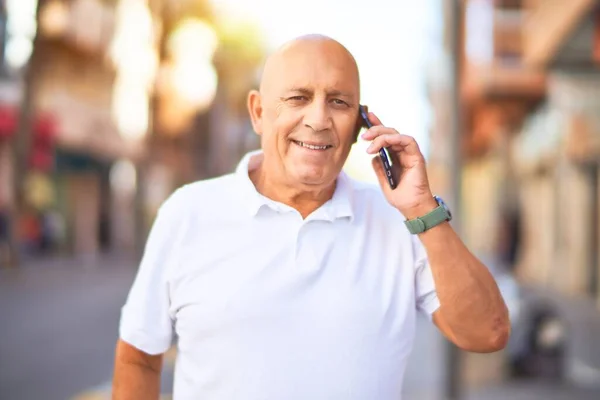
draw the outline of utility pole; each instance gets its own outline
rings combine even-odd
[[[0,25],[1,23],[0,30],[0,74],[4,76],[5,70],[5,52],[7,36],[7,12],[6,7],[5,0],[0,0]]]
[[[454,216],[452,224],[457,233],[461,235],[462,173],[462,108],[460,92],[461,84],[462,34],[463,12],[463,0],[444,0],[447,27],[445,31],[447,36],[446,44],[450,57],[450,76],[448,101],[450,105],[450,131],[448,136],[450,149],[450,157],[449,161],[450,175],[449,187],[450,191],[449,201]],[[445,397],[449,400],[458,400],[462,398],[461,371],[461,350],[447,340],[446,351],[446,370]]]
[[[12,169],[13,198],[9,224],[9,242],[10,264],[14,267],[18,267],[20,263],[18,226],[25,202],[24,187],[24,181],[27,176],[28,165],[33,131],[33,122],[35,115],[35,107],[34,100],[39,66],[42,55],[40,48],[40,31],[38,27],[33,42],[33,49],[31,57],[24,69],[23,84],[23,92],[18,115],[18,125],[12,141],[13,164]],[[45,0],[38,0],[35,15],[36,23],[39,23],[39,17],[40,11],[45,4]]]

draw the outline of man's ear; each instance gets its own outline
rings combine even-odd
[[[258,135],[262,135],[262,120],[263,112],[262,101],[260,93],[258,90],[251,90],[248,95],[247,104],[249,114],[252,124],[254,130]]]
[[[358,135],[359,135],[362,128],[366,126],[361,116],[360,111],[357,114],[357,122],[356,120],[354,139],[353,143],[356,143],[358,139]],[[365,109],[368,113],[368,106],[364,106]]]

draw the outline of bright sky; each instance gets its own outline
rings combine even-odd
[[[339,41],[351,51],[357,60],[361,75],[362,102],[378,115],[385,125],[392,126],[401,132],[415,137],[426,155],[428,150],[428,128],[430,113],[425,91],[426,58],[439,45],[442,21],[441,0],[311,0],[295,1],[273,0],[212,0],[217,9],[245,18],[255,20],[261,28],[271,50],[287,41],[303,34],[316,33],[328,35]],[[345,170],[356,178],[369,180],[374,179],[369,157],[365,151],[367,144],[360,140],[354,147]]]

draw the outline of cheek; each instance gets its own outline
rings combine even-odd
[[[360,129],[357,129],[357,125],[355,120],[345,119],[338,124],[337,127],[338,138],[340,142],[341,148],[345,150],[349,150],[353,144],[357,141],[357,139]]]
[[[283,141],[287,141],[287,137],[292,133],[297,130],[302,123],[302,118],[298,112],[294,112],[287,110],[281,113],[273,120],[272,131],[277,136],[278,140]]]
[[[288,138],[289,134],[294,130],[295,124],[291,121],[287,120],[283,118],[272,119],[266,126],[261,137],[261,142],[263,149],[270,149],[278,153],[286,152],[290,145]]]

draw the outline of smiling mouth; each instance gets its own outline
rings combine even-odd
[[[292,140],[292,142],[293,142],[299,146],[302,147],[312,150],[326,150],[333,147],[332,145],[314,145],[306,143],[299,141]]]

